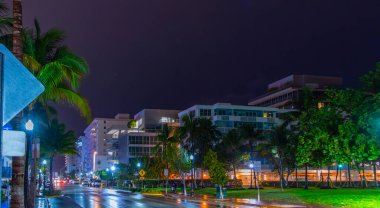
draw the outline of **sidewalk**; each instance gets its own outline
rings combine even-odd
[[[49,205],[49,207],[55,208],[53,207],[66,208],[82,208],[79,205],[74,202],[71,198],[63,196],[58,196],[60,197],[55,197],[47,198]]]
[[[303,208],[308,207],[304,205],[288,204],[283,204],[274,202],[258,201],[255,199],[232,198],[217,199],[215,196],[204,195],[186,196],[179,194],[168,193],[167,195],[162,194],[162,197],[169,198],[174,200],[178,200],[178,199],[182,200],[195,201],[206,201],[214,203],[218,202],[222,202],[227,203],[228,206],[239,205],[249,206],[262,207],[277,207],[298,208]]]

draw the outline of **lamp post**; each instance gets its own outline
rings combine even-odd
[[[108,188],[109,182],[108,183],[109,176],[109,168],[106,168],[106,175],[107,173],[106,181],[106,185]]]
[[[114,175],[113,176],[115,169],[116,171],[116,168],[113,164],[110,169],[111,169],[111,177],[112,175],[111,181],[111,185],[113,185]]]
[[[251,172],[250,177],[250,189],[254,188],[253,187],[253,166],[254,168],[253,163],[250,163],[249,166],[251,171],[250,174]]]
[[[191,165],[191,174],[192,182],[192,186],[191,193],[193,197],[194,195],[194,191],[195,193],[194,189],[195,185],[195,177],[194,162],[194,155],[192,154],[190,155]]]
[[[44,191],[45,190],[46,184],[46,167],[47,161],[45,160],[43,160],[42,163],[44,167],[44,171],[43,176],[44,177],[43,179],[44,181],[44,185],[43,183],[44,187]]]
[[[141,167],[141,163],[139,162],[135,165],[137,166],[137,170],[138,174],[137,172],[138,181],[141,181],[140,187],[142,190],[143,186],[143,180],[140,180],[140,176],[139,171]]]
[[[341,164],[338,165],[339,170],[340,180],[339,185],[340,183],[340,187],[342,187],[342,173],[341,173],[343,165]]]
[[[32,121],[32,120],[29,119],[25,124],[25,129],[27,133],[27,139],[25,161],[24,183],[24,196],[25,206],[28,206],[30,202],[30,197],[34,195],[34,191],[32,190],[31,190],[31,193],[28,191],[29,183],[29,166],[31,166],[31,173],[32,177],[34,176],[33,171],[33,169],[31,163],[31,158],[30,156],[32,148],[32,141],[34,125]],[[32,186],[31,189],[34,187],[32,184],[33,182],[34,184],[34,180],[32,179],[31,179],[31,183]]]

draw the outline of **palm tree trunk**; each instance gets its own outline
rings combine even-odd
[[[10,207],[13,208],[17,208],[24,207],[24,178],[25,162],[25,158],[23,157],[13,157],[12,166],[12,177],[11,196]]]
[[[23,47],[22,38],[21,34],[23,26],[22,25],[22,4],[21,0],[13,0],[13,46],[12,51],[15,56],[20,60],[22,60],[23,54]]]
[[[233,159],[233,164],[231,165],[233,165],[234,179],[234,186],[236,189],[237,183],[236,168],[234,160]]]
[[[328,170],[327,183],[327,187],[330,188],[331,188],[330,183],[330,165],[328,165]]]
[[[304,189],[308,189],[308,166],[309,165],[305,164],[305,184]]]
[[[10,207],[14,208],[25,207],[24,190],[24,183],[25,161],[25,157],[12,157],[12,175],[11,198]],[[23,53],[22,48],[22,39],[21,35],[22,27],[22,5],[21,0],[13,0],[13,46],[12,51],[15,56],[20,60],[22,60]],[[16,116],[15,120],[16,126],[15,124],[15,129],[20,129],[21,119],[21,114]]]
[[[378,187],[377,176],[376,166],[376,162],[373,162],[373,167],[374,181],[374,187],[378,188],[376,187]]]
[[[338,177],[339,169],[339,165],[338,164],[340,163],[338,163],[336,169],[336,174],[335,183],[337,186],[338,182]]]
[[[351,168],[350,167],[350,163],[348,163],[347,168],[348,182],[348,187],[351,187],[351,170],[350,172]]]
[[[295,177],[296,183],[296,188],[298,188],[298,168],[299,167],[295,166],[295,173],[296,177],[295,175],[296,179]]]
[[[50,192],[53,192],[54,191],[54,187],[53,174],[53,165],[54,153],[50,158],[49,170],[49,174],[50,186],[49,185]]]

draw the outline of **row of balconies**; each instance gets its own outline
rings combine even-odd
[[[245,116],[238,116],[220,115],[216,115],[218,116],[213,116],[212,119],[214,121],[232,121],[249,122],[260,122],[275,123],[276,121],[276,119],[274,118],[255,117]]]

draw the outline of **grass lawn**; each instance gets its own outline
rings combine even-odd
[[[373,208],[380,207],[380,189],[370,189],[348,188],[327,189],[311,188],[308,191],[301,188],[298,189],[294,188],[284,189],[284,193],[279,189],[266,187],[260,191],[262,201],[283,202],[301,204],[337,207],[342,207],[365,208],[363,207]],[[242,190],[227,190],[227,198],[252,198],[256,199],[257,195],[257,189],[244,189]],[[215,188],[204,188],[204,189],[195,190],[197,194],[201,194],[215,196],[216,191]],[[146,193],[162,193],[166,188],[149,188],[142,191]],[[182,190],[177,189],[177,193]],[[168,192],[170,192],[170,188],[168,188]],[[189,188],[187,192],[191,192]]]
[[[380,189],[359,189],[353,188],[323,189],[311,188],[308,190],[291,188],[289,189],[284,189],[284,193],[279,189],[269,188],[260,189],[261,196],[261,200],[268,201],[295,203],[299,204],[301,203],[311,205],[317,205],[339,207],[372,207],[370,208],[380,207]],[[232,198],[257,198],[257,190],[247,190],[227,190],[227,197]],[[211,188],[197,190],[197,194],[215,195],[215,189]]]

